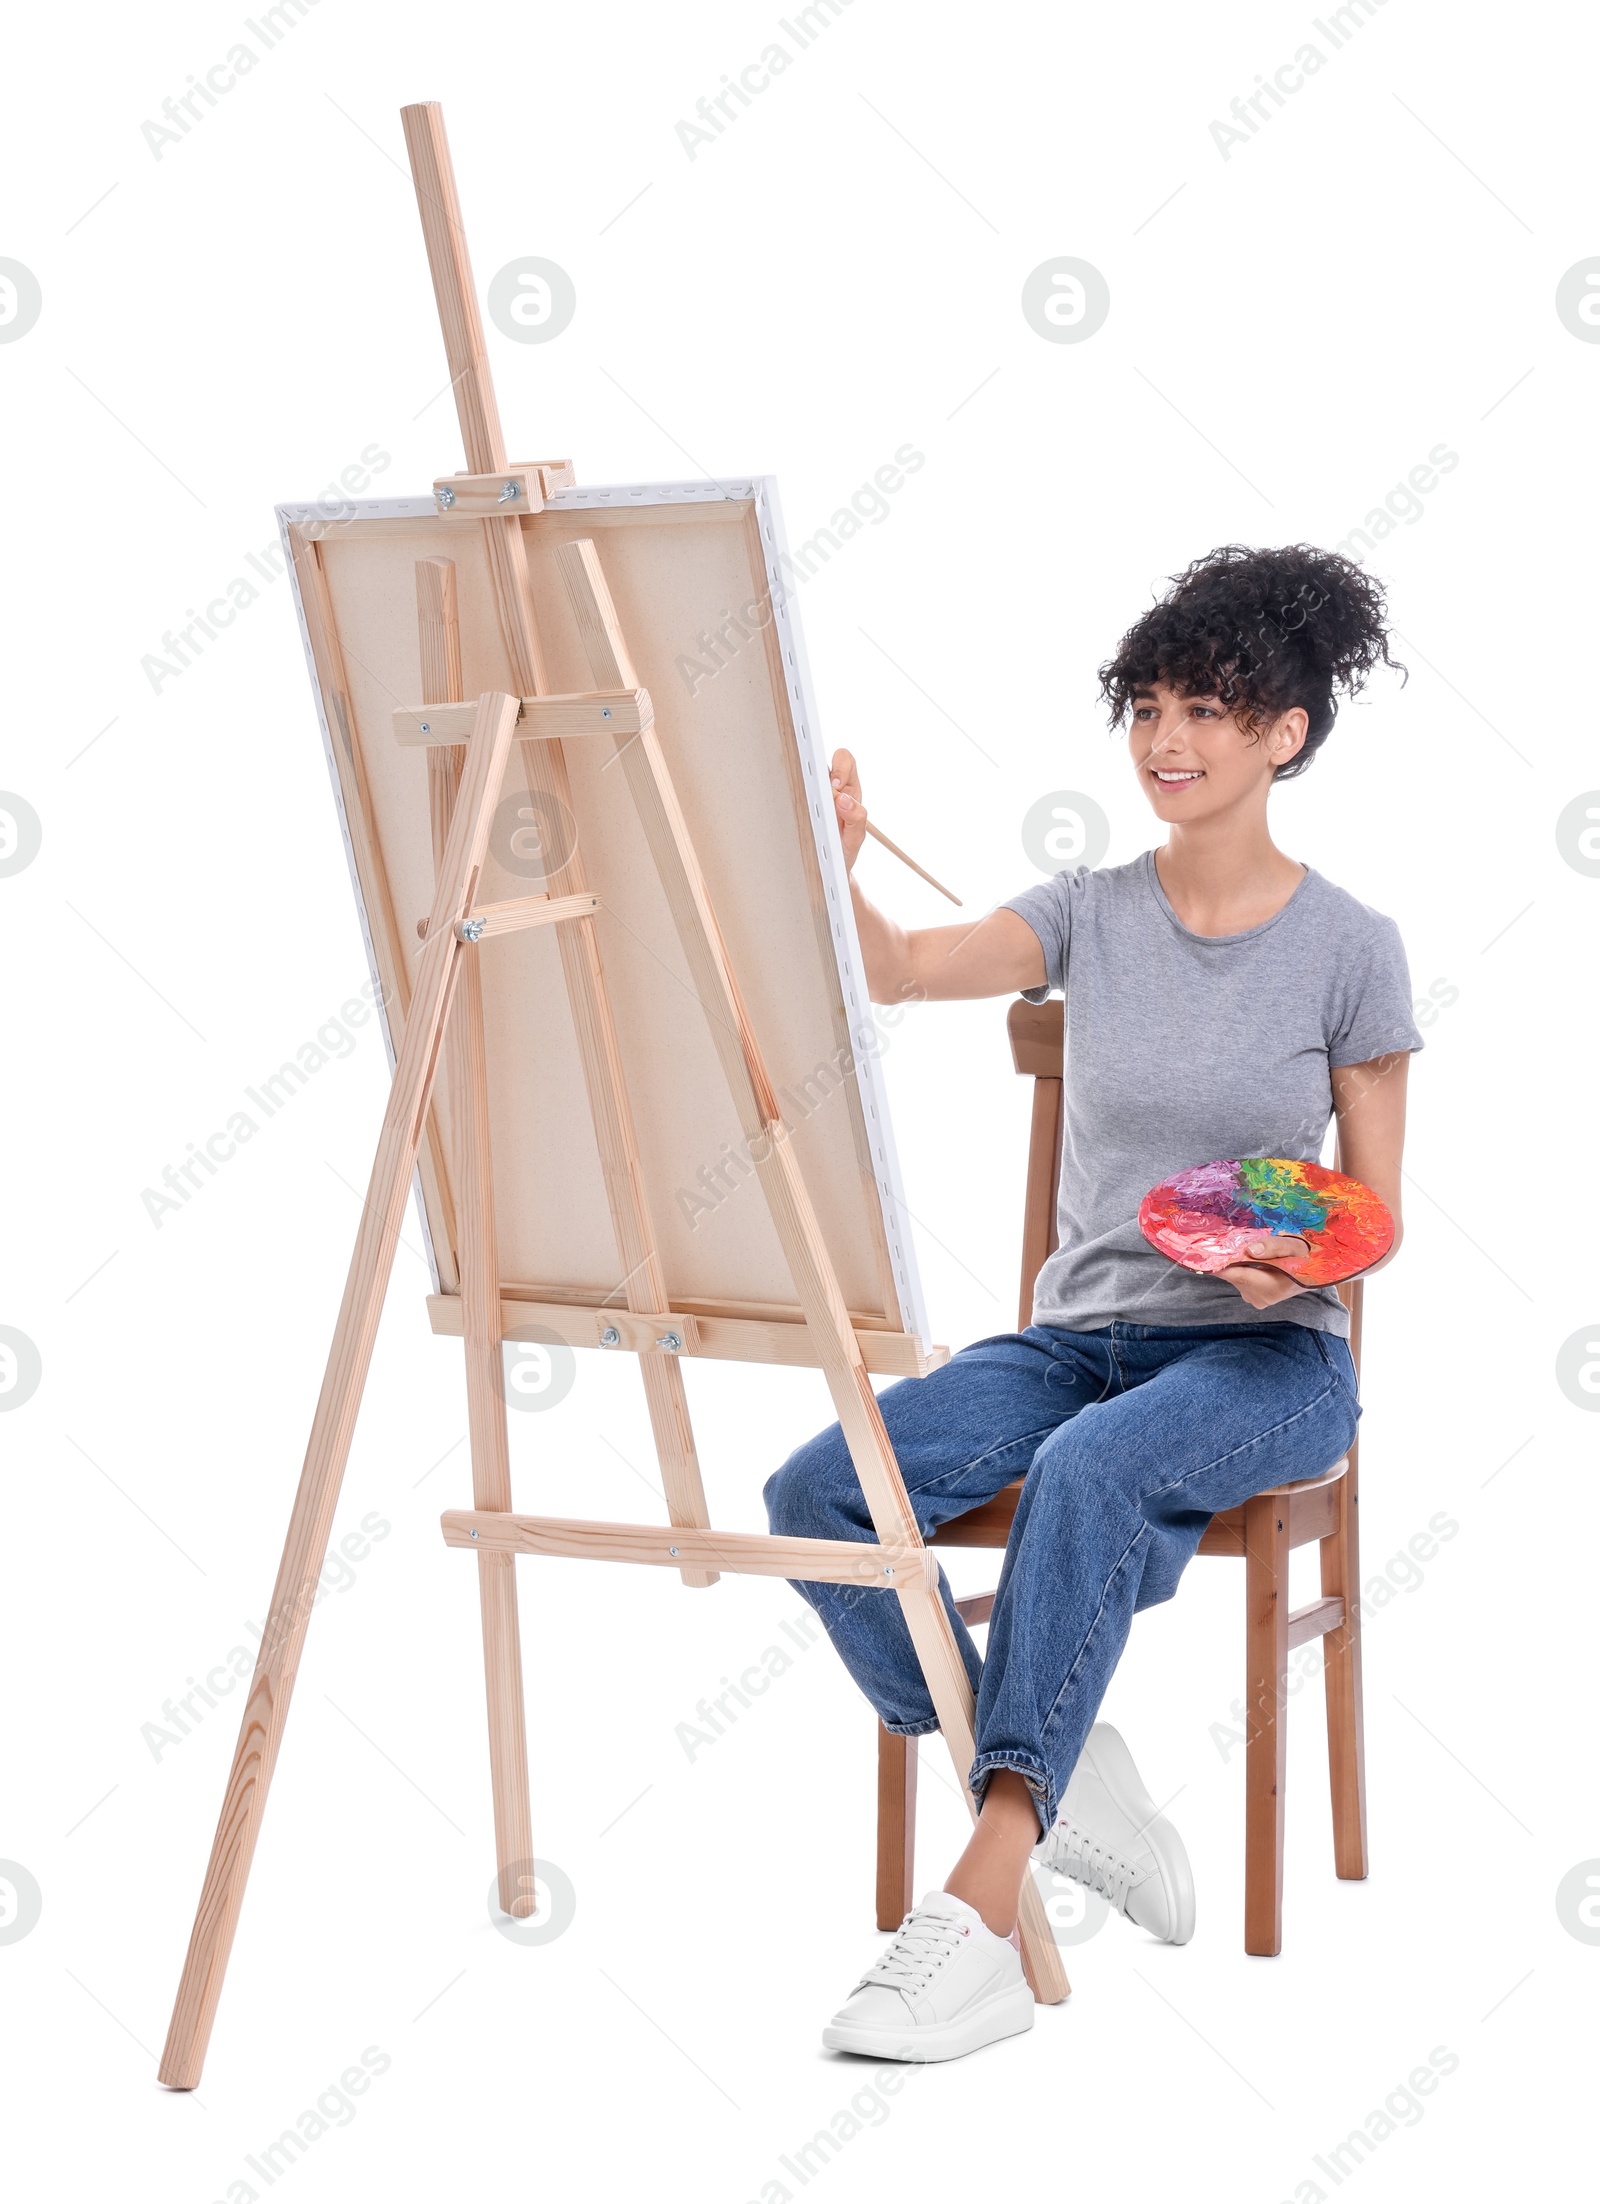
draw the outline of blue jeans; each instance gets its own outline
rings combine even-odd
[[[1047,1832],[1138,1610],[1170,1598],[1211,1517],[1274,1485],[1321,1475],[1350,1447],[1359,1413],[1353,1363],[1346,1341],[1293,1323],[1154,1327],[1120,1321],[1085,1334],[1040,1326],[974,1343],[930,1375],[888,1387],[879,1402],[922,1535],[1025,1477],[990,1619],[987,1656],[981,1659],[941,1571],[940,1588],[976,1697],[976,1756],[967,1780],[980,1802],[992,1770],[1011,1767],[1025,1779]],[[889,1730],[915,1736],[938,1729],[937,1718],[894,1593],[800,1582],[794,1587],[817,1611],[845,1663]],[[764,1488],[771,1531],[778,1535],[868,1541],[876,1535],[839,1425],[800,1446]]]

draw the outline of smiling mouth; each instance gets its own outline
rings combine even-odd
[[[1150,769],[1154,778],[1163,786],[1174,787],[1187,786],[1205,776],[1200,769],[1163,769],[1152,767]]]

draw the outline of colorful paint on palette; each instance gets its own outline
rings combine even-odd
[[[1138,1221],[1145,1238],[1184,1268],[1209,1274],[1246,1259],[1249,1244],[1267,1234],[1300,1236],[1309,1243],[1306,1256],[1277,1258],[1275,1264],[1307,1287],[1337,1283],[1371,1267],[1386,1254],[1394,1238],[1393,1216],[1379,1196],[1363,1183],[1315,1163],[1282,1158],[1249,1158],[1212,1162],[1178,1173],[1149,1191],[1142,1202]]]

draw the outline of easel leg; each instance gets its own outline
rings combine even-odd
[[[736,982],[658,737],[653,730],[617,741],[617,756],[628,781],[728,1083],[799,1299],[819,1351],[832,1398],[878,1537],[886,1543],[920,1545],[919,1531],[819,1226]],[[945,1609],[933,1582],[897,1587],[908,1627],[970,1812],[976,1813],[965,1783],[974,1755],[974,1697]],[[593,541],[582,539],[561,546],[556,555],[596,686],[635,686],[633,667]],[[1068,1993],[1066,1975],[1031,1875],[1022,1885],[1019,1915],[1024,1964],[1039,2001],[1057,2002]]]
[[[482,1000],[475,955],[466,956],[449,1028],[449,1070],[457,1135],[461,1284],[474,1506],[509,1513],[512,1501],[505,1399],[501,1387],[502,1355],[498,1264],[493,1212]],[[533,1911],[531,1813],[514,1555],[480,1554],[478,1560],[499,1894],[502,1909],[519,1917]]]
[[[455,1192],[474,1507],[509,1512],[513,1506],[504,1393],[497,1239],[494,1216],[481,972],[475,951],[463,958],[447,1030],[445,1075],[455,1139]],[[478,1565],[499,1899],[505,1912],[521,1917],[534,1910],[531,1818],[515,1563],[511,1555],[479,1554]],[[440,559],[417,562],[415,569],[424,703],[456,701],[463,695],[455,563]],[[436,866],[441,872],[465,755],[459,748],[439,746],[428,751],[430,801]]]
[[[159,2072],[166,2086],[191,2089],[198,2084],[331,1529],[423,1129],[461,954],[454,927],[469,910],[516,720],[517,699],[491,695],[480,702],[456,813],[415,984],[333,1342]]]
[[[620,1285],[631,1310],[662,1311],[668,1304],[664,1270],[652,1236],[638,1148],[593,920],[558,927],[558,944],[624,1278]],[[710,1527],[681,1364],[669,1357],[645,1354],[639,1364],[670,1521],[682,1527]],[[522,742],[521,753],[530,791],[561,810],[571,811],[571,791],[560,743]],[[580,853],[575,846],[565,866],[546,881],[552,895],[579,892],[586,884]],[[719,1581],[715,1570],[686,1569],[680,1572],[684,1585],[702,1589]]]

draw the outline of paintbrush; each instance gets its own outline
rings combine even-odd
[[[866,832],[915,873],[958,907],[962,907],[962,900],[924,868],[903,849],[869,820],[866,824]]]

